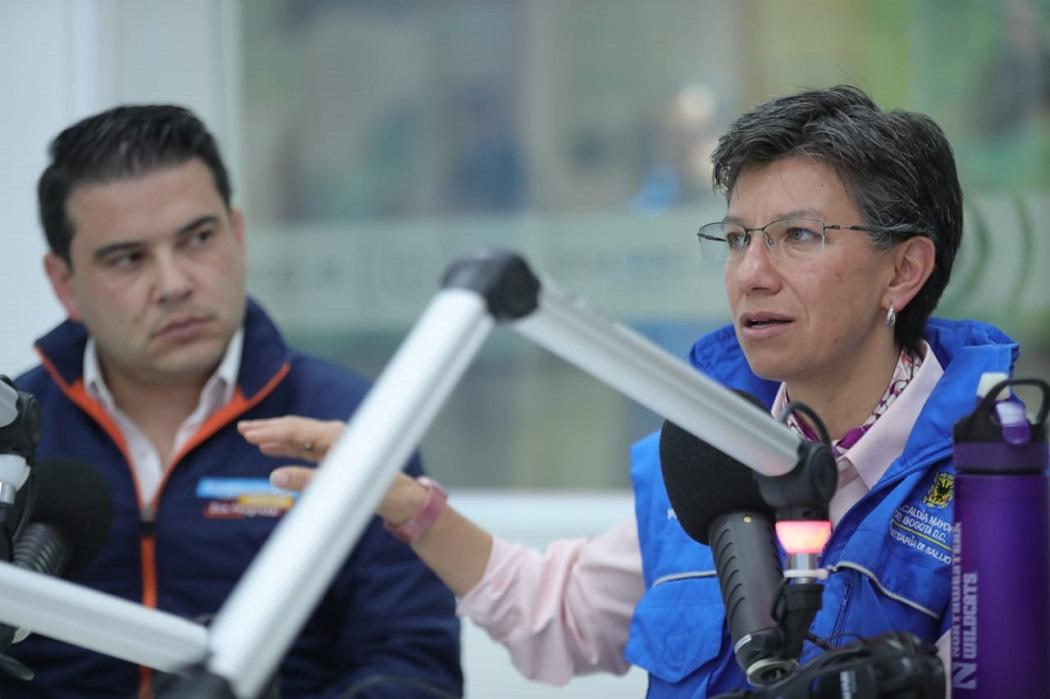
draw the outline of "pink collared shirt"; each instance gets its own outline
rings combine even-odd
[[[920,349],[924,358],[908,385],[881,417],[872,424],[865,434],[836,460],[839,478],[836,492],[829,503],[830,519],[834,527],[843,515],[866,494],[883,475],[888,467],[903,451],[919,413],[943,374],[943,368],[924,340]],[[786,388],[782,383],[771,408],[772,415],[778,415],[786,403]]]
[[[599,671],[623,674],[629,667],[623,658],[633,610],[645,590],[636,522],[633,516],[594,538],[553,541],[545,552],[496,539],[482,580],[458,602],[458,613],[470,619],[509,650],[514,666],[527,678],[558,685],[566,683],[573,675]],[[918,415],[944,370],[932,352],[923,342],[924,361],[908,386],[858,442],[838,460],[840,484],[830,503],[832,525],[880,479],[890,464],[901,454]],[[951,654],[947,633],[937,644],[946,667]],[[785,391],[782,385],[772,408],[775,415],[783,405]]]
[[[644,590],[636,521],[632,516],[594,538],[553,541],[544,552],[496,538],[482,581],[458,601],[458,613],[470,619],[510,651],[513,664],[525,677],[561,686],[575,675],[601,671],[623,675],[630,667],[623,657],[633,611]]]

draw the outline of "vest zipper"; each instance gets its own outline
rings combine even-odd
[[[142,604],[149,608],[157,608],[156,552],[155,529],[155,509],[152,504],[145,504],[141,510],[140,519],[140,548],[142,591]],[[139,682],[138,695],[139,699],[153,699],[152,687],[153,670],[145,666],[139,666]]]
[[[852,601],[853,591],[853,582],[847,579],[844,583],[842,599],[830,637],[822,640],[831,642],[841,636],[844,628]]]

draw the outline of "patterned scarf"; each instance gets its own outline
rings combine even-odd
[[[860,425],[851,429],[840,439],[832,445],[836,460],[841,456],[861,438],[888,409],[915,376],[923,361],[918,352],[907,348],[902,348],[895,369],[885,393],[866,420]],[[820,438],[809,424],[801,421],[793,413],[787,418],[786,425],[810,441],[816,441]],[[790,395],[785,397],[790,401]]]

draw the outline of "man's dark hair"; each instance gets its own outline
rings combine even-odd
[[[801,156],[825,163],[835,169],[866,224],[890,231],[868,233],[876,248],[886,249],[918,234],[932,239],[936,251],[935,266],[928,280],[908,306],[897,314],[895,341],[915,349],[923,335],[924,326],[948,282],[961,239],[963,222],[962,195],[952,150],[941,128],[926,115],[898,110],[883,112],[866,93],[855,87],[845,85],[791,95],[765,102],[737,119],[720,139],[712,157],[714,187],[729,199],[739,176],[747,167],[769,164],[784,157]]]
[[[51,161],[39,179],[37,190],[41,222],[51,251],[69,263],[71,242],[74,231],[66,207],[70,194],[78,186],[105,182],[137,176],[163,168],[180,165],[194,158],[200,158],[212,172],[216,187],[226,206],[230,207],[231,189],[228,175],[215,141],[202,122],[190,111],[182,107],[169,105],[132,105],[117,107],[86,118],[65,129],[51,142],[49,150]]]

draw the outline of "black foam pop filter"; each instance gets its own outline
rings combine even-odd
[[[750,511],[767,514],[772,519],[774,515],[773,510],[763,499],[751,469],[670,421],[665,421],[661,430],[660,455],[662,474],[670,502],[680,524],[690,537],[704,544],[709,544],[708,533],[711,524],[722,515],[732,512]],[[748,393],[738,391],[739,395],[766,409],[757,398]]]

